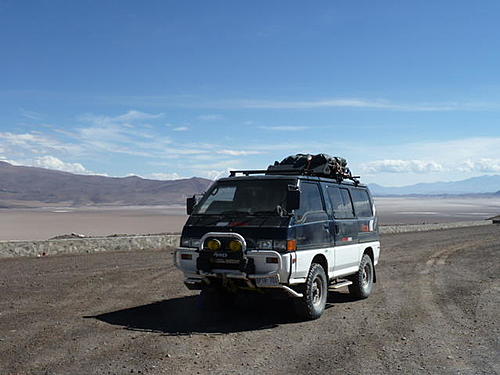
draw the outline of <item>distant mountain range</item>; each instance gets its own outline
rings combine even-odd
[[[62,203],[75,206],[90,205],[161,205],[184,204],[186,197],[205,191],[213,181],[201,178],[194,178],[164,181],[152,180],[145,179],[135,176],[121,178],[89,175],[78,175],[70,173],[34,167],[16,166],[0,161],[0,207],[27,206],[39,202],[45,204]]]
[[[486,176],[475,177],[459,181],[447,182],[423,183],[399,187],[387,187],[376,184],[369,184],[370,189],[374,195],[431,195],[468,194],[500,194],[500,175],[484,175]]]
[[[40,168],[21,166],[16,166],[0,161],[0,208],[5,207],[34,206],[40,205],[61,204],[77,206],[92,205],[163,205],[184,204],[186,197],[203,192],[210,186],[213,181],[196,177],[185,179],[162,181],[145,179],[135,176],[121,178],[90,175],[78,175],[70,173]],[[500,175],[469,178],[465,180],[452,182],[424,183],[400,187],[386,187],[375,184],[369,185],[373,194],[378,196],[391,195],[428,195],[473,194],[494,194],[500,196]]]

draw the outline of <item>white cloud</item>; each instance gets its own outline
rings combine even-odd
[[[420,159],[422,155],[432,155],[433,160],[445,160],[451,162],[458,160],[463,160],[467,159],[476,160],[483,158],[498,158],[500,155],[500,137],[471,137],[466,138],[442,141],[411,143],[405,144],[394,147],[394,150],[402,153],[409,152],[416,155],[421,155],[416,157]]]
[[[81,149],[80,145],[62,142],[52,137],[37,132],[25,133],[0,132],[0,145],[4,150],[4,152],[14,155],[20,155],[24,156],[26,152],[38,154],[43,154],[49,152],[55,151],[73,153],[78,153]]]
[[[211,121],[222,120],[224,117],[222,115],[216,114],[208,114],[204,115],[201,115],[196,118],[203,121]]]
[[[292,100],[222,100],[218,102],[205,103],[198,101],[200,107],[202,106],[216,108],[234,108],[257,109],[306,109],[329,108],[345,108],[368,109],[390,110],[397,111],[447,111],[470,110],[481,110],[500,107],[497,103],[450,102],[438,103],[396,103],[388,100],[378,99],[352,98],[327,98],[323,99],[303,100],[296,101]]]
[[[0,156],[0,161],[6,162],[10,164],[16,166],[21,165],[23,164],[16,160],[11,160],[1,155]],[[1,149],[0,151],[1,153]]]
[[[463,172],[467,173],[474,172],[478,171],[484,173],[500,173],[500,159],[481,158],[477,160],[466,160],[461,163],[457,165],[457,170]]]
[[[26,110],[22,108],[20,110],[22,116],[31,120],[41,120],[43,117],[40,113],[33,111]]]
[[[223,150],[219,150],[215,152],[218,154],[235,156],[239,156],[254,155],[261,154],[264,152],[256,151],[236,150],[232,150],[227,149]]]
[[[404,183],[429,182],[440,180],[456,180],[486,173],[497,173],[497,162],[500,158],[500,137],[472,137],[450,140],[374,145],[364,144],[360,146],[344,145],[341,154],[347,156],[354,172],[359,171],[366,173],[373,173],[384,170],[391,173],[407,170],[413,172],[413,176],[400,177]],[[429,174],[419,173],[422,169],[434,172]],[[379,175],[377,179],[390,178],[389,176],[383,177]],[[318,148],[324,150],[326,144]],[[415,164],[410,161],[417,161]],[[362,154],[358,151],[362,149]],[[375,161],[369,162],[370,159]]]
[[[150,130],[149,126],[145,127],[142,121],[149,119],[157,118],[162,116],[162,114],[152,114],[135,111],[130,111],[125,114],[113,117],[109,116],[86,115],[79,118],[85,123],[86,127],[77,128],[73,137],[81,142],[86,149],[88,153],[93,152],[97,149],[101,151],[110,152],[121,153],[138,156],[149,157],[157,157],[159,152],[162,152],[172,141],[167,137],[161,136]],[[133,125],[130,121],[134,121]]]
[[[48,155],[40,157],[34,159],[31,164],[32,166],[37,167],[50,169],[68,172],[80,174],[88,174],[93,172],[86,169],[82,164],[78,163],[71,163],[65,162],[53,156]]]
[[[277,131],[301,131],[309,129],[309,127],[305,126],[260,126],[259,128],[266,130]]]
[[[200,174],[201,177],[207,178],[211,180],[215,180],[220,178],[229,176],[230,170],[232,170],[232,168],[228,168],[224,170],[209,170],[205,171]]]
[[[149,178],[157,180],[174,180],[188,178],[182,176],[177,173],[165,173],[160,172],[156,173],[152,173],[147,177]]]
[[[455,153],[451,155],[440,154],[436,160],[410,160],[388,159],[374,161],[360,164],[360,170],[365,173],[369,174],[384,173],[397,173],[401,174],[412,173],[416,174],[437,173],[458,176],[462,175],[465,178],[467,174],[474,175],[485,173],[500,173],[500,158],[479,158],[469,159],[462,158],[460,154]]]
[[[163,116],[163,113],[156,114],[152,114],[138,111],[135,110],[131,110],[126,113],[125,114],[114,117],[108,117],[111,121],[122,122],[127,122],[136,120],[140,120],[155,119]]]
[[[188,164],[187,167],[196,170],[203,172],[207,170],[225,170],[229,171],[230,170],[237,169],[236,166],[241,164],[241,160],[237,159],[230,160],[218,160],[201,164]]]
[[[102,99],[115,103],[131,105],[143,105],[163,107],[168,104],[170,106],[182,108],[231,109],[237,108],[250,109],[304,109],[327,108],[341,108],[374,109],[398,111],[458,111],[481,110],[498,110],[500,107],[500,103],[492,102],[477,102],[463,101],[399,103],[384,99],[342,97],[311,99],[307,100],[239,99],[229,99],[211,100],[191,95],[185,96],[133,96],[107,97]]]
[[[171,130],[176,131],[188,131],[189,129],[189,128],[185,126],[182,126],[174,128]]]
[[[443,170],[443,166],[440,164],[433,161],[417,160],[378,160],[362,164],[361,168],[364,172],[369,173],[420,173],[439,172]]]
[[[194,175],[206,178],[213,180],[220,178],[229,176],[231,170],[235,170],[242,169],[235,167],[241,163],[240,160],[223,160],[217,162],[207,163],[195,165],[189,165],[188,168],[194,172]]]

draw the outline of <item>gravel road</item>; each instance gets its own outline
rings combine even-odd
[[[204,300],[183,288],[181,274],[172,264],[171,251],[113,252],[88,255],[70,255],[41,258],[0,259],[0,374],[279,374],[393,374],[500,374],[499,308],[500,304],[500,225],[441,231],[387,235],[382,236],[382,252],[374,295],[363,301],[352,300],[345,292],[330,293],[327,309],[320,320],[304,322],[295,320],[288,302],[263,299],[241,301],[237,307],[223,308],[210,307]]]

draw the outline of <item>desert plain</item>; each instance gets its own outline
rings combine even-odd
[[[87,206],[79,207],[59,205],[29,208],[0,208],[0,240],[45,240],[59,235],[75,233],[87,236],[102,236],[126,234],[142,234],[179,233],[187,218],[184,207],[180,205],[174,206]],[[437,223],[482,220],[500,214],[500,197],[376,197],[375,201],[379,218],[381,225]]]

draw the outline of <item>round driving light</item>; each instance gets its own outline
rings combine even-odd
[[[242,251],[243,246],[241,242],[236,240],[231,240],[228,245],[229,249],[234,252],[241,251]]]
[[[212,251],[216,251],[220,250],[221,246],[221,242],[219,240],[215,239],[211,239],[207,241],[207,248]]]

